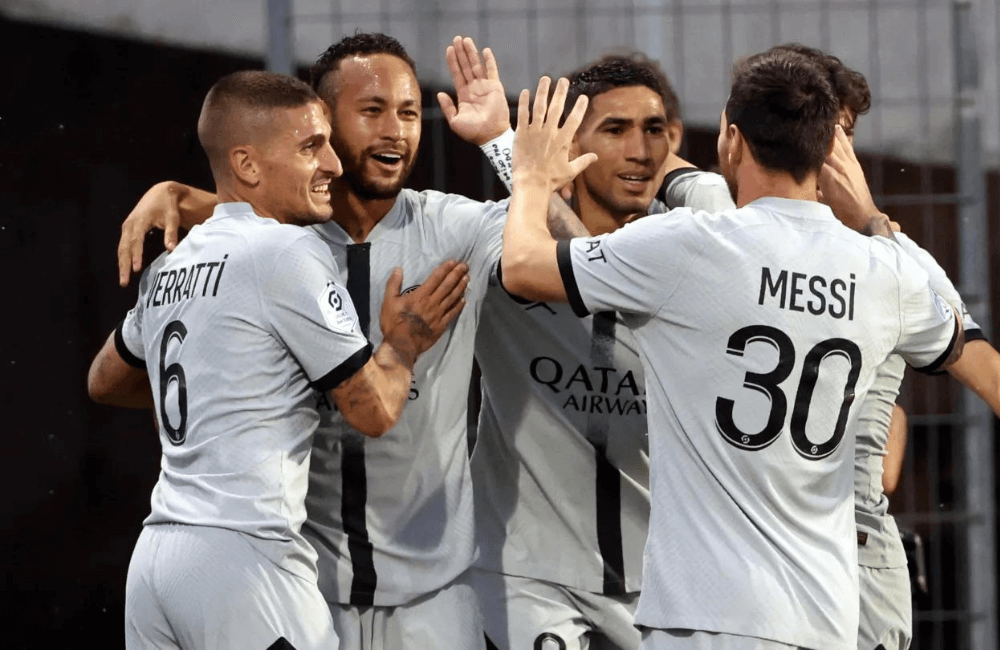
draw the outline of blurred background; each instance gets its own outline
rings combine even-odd
[[[267,68],[300,74],[330,44],[353,31],[384,31],[400,40],[417,62],[425,103],[420,159],[409,185],[492,199],[504,193],[478,151],[452,137],[432,97],[450,86],[443,51],[456,33],[493,48],[510,98],[545,74],[562,75],[607,52],[638,49],[661,62],[680,98],[686,130],[683,156],[704,168],[714,166],[718,116],[726,98],[733,59],[790,40],[822,48],[866,75],[873,92],[873,110],[858,120],[856,143],[878,203],[943,264],[993,343],[999,339],[1000,279],[1000,0],[211,0],[2,0],[0,15],[0,206],[0,279],[3,329],[0,346],[0,421],[6,442],[1,475],[9,505],[3,521],[5,648],[51,648],[123,645],[123,596],[127,565],[158,471],[159,445],[148,413],[120,411],[90,404],[85,391],[86,368],[105,338],[135,300],[136,288],[118,289],[114,255],[122,221],[145,190],[159,180],[174,179],[211,189],[211,177],[194,131],[203,95],[218,77],[241,68]],[[997,649],[997,421],[986,407],[949,378],[908,375],[900,402],[910,414],[910,443],[893,510],[901,524],[921,536],[927,589],[915,597],[915,649]],[[147,261],[163,249],[158,234],[148,237]]]

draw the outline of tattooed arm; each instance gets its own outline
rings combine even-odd
[[[329,393],[347,422],[363,434],[374,437],[380,436],[395,425],[408,398],[413,367],[419,355],[431,347],[460,313],[465,304],[464,292],[469,280],[467,264],[448,261],[440,265],[416,290],[401,296],[402,272],[397,268],[388,280],[380,319],[383,341],[370,360],[360,370]]]
[[[555,192],[550,199],[547,220],[547,227],[552,238],[558,241],[571,239],[575,237],[586,237],[591,235],[577,215],[559,194]]]

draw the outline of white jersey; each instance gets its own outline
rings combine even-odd
[[[128,362],[148,368],[163,450],[160,475],[152,493],[151,512],[143,524],[178,523],[231,529],[268,542],[258,549],[279,566],[316,581],[316,555],[301,535],[312,437],[318,423],[317,392],[335,387],[367,362],[372,349],[358,327],[357,317],[330,253],[313,231],[257,216],[248,203],[218,204],[211,219],[192,230],[171,254],[163,254],[144,272],[137,304],[116,331],[117,350]]]
[[[386,282],[395,266],[402,267],[404,291],[417,286],[441,263],[451,258],[469,263],[471,279],[463,312],[435,345],[417,360],[409,400],[396,426],[378,438],[366,438],[348,426],[327,401],[320,404],[322,420],[315,441],[307,502],[308,520],[303,530],[319,554],[320,587],[329,602],[357,605],[398,606],[443,587],[472,565],[475,546],[473,501],[467,442],[467,412],[475,333],[491,267],[499,257],[506,211],[504,204],[476,202],[457,195],[403,190],[392,208],[373,229],[365,242],[356,245],[339,225],[333,222],[315,227],[342,269],[346,269],[347,287],[358,310],[362,328],[376,346],[382,339],[379,320]]]
[[[888,514],[889,501],[882,488],[883,460],[885,455],[892,410],[898,396],[905,364],[898,355],[891,355],[878,369],[874,383],[861,409],[856,447],[855,472],[855,499],[859,565],[873,568],[894,568],[906,566],[906,556],[894,518]],[[972,318],[953,284],[931,255],[902,233],[896,233],[895,238],[900,247],[927,272],[932,288],[962,315],[966,341],[985,339],[981,328]]]
[[[652,509],[636,623],[647,627],[694,629],[758,637],[810,648],[855,648],[858,629],[858,592],[852,482],[855,426],[860,403],[872,383],[876,367],[895,351],[919,368],[944,363],[959,333],[952,310],[928,287],[926,273],[885,239],[863,237],[840,224],[825,205],[770,197],[718,215],[679,209],[668,215],[646,217],[605,236],[561,242],[556,250],[569,301],[578,314],[618,309],[636,336],[647,381]]]
[[[567,305],[523,301],[508,295],[496,281],[486,297],[476,345],[484,389],[476,446],[472,459],[479,551],[477,567],[509,575],[533,578],[591,592],[618,595],[640,590],[642,558],[649,518],[648,461],[645,387],[634,336],[612,311],[578,319]]]

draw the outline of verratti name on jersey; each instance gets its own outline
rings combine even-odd
[[[818,275],[810,276],[806,274],[782,269],[776,271],[762,266],[758,305],[764,305],[766,299],[769,304],[776,304],[780,308],[820,316],[826,314],[836,319],[846,318],[850,321],[854,321],[855,290],[856,286],[854,273],[849,274],[850,280],[835,278],[831,280]],[[809,297],[803,297],[808,288]]]
[[[225,254],[221,260],[200,262],[178,269],[165,269],[157,273],[150,285],[154,288],[149,292],[145,307],[157,307],[171,304],[197,297],[215,297],[218,293],[226,261],[230,255]]]

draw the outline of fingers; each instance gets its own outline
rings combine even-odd
[[[542,76],[539,80],[536,90],[531,115],[531,125],[540,127],[544,124],[548,103],[547,99],[551,81],[548,76]]]
[[[460,37],[456,36],[453,45],[449,45],[446,49],[446,62],[454,85],[456,89],[463,88],[467,85],[464,74],[460,66],[458,58],[457,49]]]
[[[460,36],[456,36],[453,43],[459,67],[463,75],[466,84],[470,83],[475,79],[474,66],[478,57],[475,47],[470,38],[463,38]]]
[[[562,76],[557,82],[551,101],[549,103],[546,114],[546,124],[550,124],[554,127],[558,127],[559,121],[563,113],[566,99],[569,87],[569,80]]]
[[[386,287],[385,296],[398,297],[401,291],[403,277],[403,273],[401,267],[395,267],[392,271],[386,283]]]
[[[176,207],[173,207],[166,211],[164,225],[164,245],[168,251],[172,251],[176,247],[178,239],[178,233],[180,222],[180,214]],[[141,268],[141,255],[139,262]]]
[[[572,137],[576,132],[583,120],[589,103],[589,97],[585,95],[580,95],[575,103],[562,128]],[[565,85],[568,93],[568,80],[560,79],[560,82],[566,81]],[[564,110],[560,105],[559,114]],[[563,95],[563,103],[565,99],[565,92]],[[557,93],[559,92],[557,85]]]
[[[132,272],[141,269],[144,233],[137,234],[129,221],[125,221],[122,226],[122,232],[118,246],[117,254],[118,258],[119,284],[123,287],[127,287]]]
[[[468,271],[468,265],[464,263],[456,263],[436,287],[432,287],[431,299],[434,303],[449,306],[464,292],[469,280]]]
[[[467,301],[463,295],[455,304],[442,315],[438,326],[441,330],[446,327],[458,317],[464,308]]]
[[[448,122],[450,123],[457,114],[458,110],[450,96],[446,93],[440,92],[436,95],[443,114]]]
[[[568,203],[572,200],[573,196],[573,187],[572,183],[568,183],[559,188],[559,194],[563,200],[564,200]]]
[[[589,166],[598,160],[598,154],[591,152],[589,152],[578,157],[568,162],[574,178],[577,175]]]
[[[430,295],[439,287],[446,277],[458,264],[455,260],[447,260],[438,266],[414,292],[420,295]]]
[[[484,78],[484,70],[479,53],[472,38],[464,37],[463,42],[468,64],[468,71],[472,76],[472,80]]]
[[[520,133],[522,128],[526,130],[529,124],[529,113],[530,91],[524,88],[519,95],[518,103],[517,126],[517,132]]]
[[[483,54],[485,61],[486,75],[489,80],[499,81],[500,77],[496,60],[491,49],[488,47],[483,49]]]

